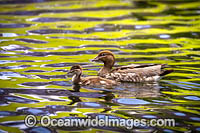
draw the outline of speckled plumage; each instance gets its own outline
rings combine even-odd
[[[104,67],[99,70],[98,75],[100,76],[108,79],[112,79],[117,81],[130,82],[142,82],[157,81],[161,79],[161,77],[167,74],[172,72],[174,70],[165,70],[163,69],[165,65],[163,64],[133,64],[125,66],[114,68],[116,69],[112,69],[113,66],[115,62],[115,58],[113,53],[110,51],[101,51],[95,59],[92,60],[95,61],[101,61],[104,63]]]

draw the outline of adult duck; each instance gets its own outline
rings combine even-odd
[[[115,85],[116,85],[120,84],[118,82],[113,80],[107,79],[97,76],[91,76],[85,77],[81,77],[82,73],[82,67],[79,65],[75,65],[73,66],[72,66],[70,70],[67,74],[68,75],[73,75],[72,80],[73,84],[76,85],[91,86],[102,86],[111,87]]]
[[[164,70],[164,69],[166,65],[164,64],[135,64],[124,66],[118,67],[114,69],[111,68],[114,66],[115,61],[115,57],[113,53],[110,51],[106,50],[104,51],[99,52],[98,56],[93,59],[92,61],[99,62],[103,62],[104,64],[103,68],[100,69],[98,73],[98,76],[103,77],[108,79],[112,79],[117,81],[130,82],[141,82],[156,81],[160,80],[163,76],[173,72],[173,70]]]

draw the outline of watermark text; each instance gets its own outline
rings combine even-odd
[[[64,127],[62,126],[69,127],[125,127],[128,129],[132,129],[135,127],[151,127],[160,126],[158,127],[167,126],[175,126],[175,120],[173,119],[132,119],[114,118],[110,118],[109,116],[105,116],[102,118],[97,117],[99,116],[93,117],[89,116],[85,118],[71,118],[73,117],[66,118],[68,117],[62,118],[58,118],[56,119],[49,116],[41,116],[39,121],[38,119],[37,121],[37,117],[33,115],[27,115],[25,118],[25,125],[28,127],[32,127],[36,126],[37,123],[40,124],[45,127]]]

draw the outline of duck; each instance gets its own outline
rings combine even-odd
[[[100,51],[97,56],[93,59],[92,58],[92,62],[103,62],[104,66],[98,72],[98,76],[108,79],[117,80],[115,81],[124,82],[151,82],[158,81],[164,76],[174,71],[173,70],[173,69],[168,70],[164,70],[164,67],[165,69],[167,65],[165,64],[133,64],[125,66],[117,67],[113,69],[112,69],[114,65],[115,61],[115,57],[113,53],[111,51],[107,50],[102,50],[104,51]]]
[[[103,86],[110,87],[115,86],[119,84],[119,82],[117,82],[117,81],[104,78],[103,78],[99,76],[94,76],[82,77],[82,67],[79,65],[73,65],[67,74],[68,75],[72,75],[72,81],[74,85],[90,86]]]

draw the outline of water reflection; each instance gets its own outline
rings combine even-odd
[[[132,84],[128,83],[124,83],[120,86],[123,86],[123,90],[121,89],[117,90],[118,96],[120,98],[136,97],[140,98],[139,97],[143,98],[144,97],[159,97],[160,95],[160,87],[158,83],[156,82],[152,82],[154,83],[138,83]]]
[[[69,96],[68,98],[72,101],[68,104],[71,105],[72,105],[78,102],[81,102],[81,99],[77,96]],[[74,93],[79,92],[80,92],[81,86],[79,85],[73,85],[73,90],[70,92],[76,92]]]

